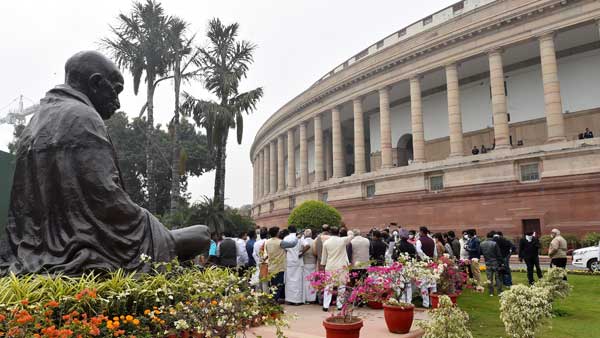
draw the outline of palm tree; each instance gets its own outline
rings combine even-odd
[[[241,144],[243,132],[243,113],[250,114],[264,93],[261,87],[247,92],[239,93],[238,89],[240,81],[245,78],[253,59],[254,45],[247,41],[236,41],[239,25],[236,23],[224,26],[219,19],[215,18],[210,21],[207,35],[209,39],[209,46],[199,49],[198,64],[203,73],[205,88],[218,97],[218,102],[210,100],[199,100],[188,94],[184,94],[186,101],[184,105],[187,110],[192,113],[197,124],[206,129],[209,145],[213,149],[216,166],[213,200],[219,205],[220,210],[224,210],[225,172],[226,164],[226,149],[229,129],[236,129],[238,144]]]
[[[180,176],[182,175],[180,163],[184,157],[181,152],[179,136],[178,134],[180,119],[180,88],[182,80],[188,80],[197,76],[199,70],[197,69],[187,73],[185,72],[197,57],[198,51],[192,55],[192,45],[195,35],[188,39],[185,35],[188,25],[186,22],[178,18],[173,17],[169,25],[168,38],[170,46],[170,57],[174,83],[174,92],[175,98],[174,115],[170,127],[172,139],[172,160],[171,164],[172,178],[170,209],[172,213],[176,212],[180,202]],[[169,76],[158,80],[156,84],[164,79],[171,77]]]
[[[202,222],[208,226],[211,233],[222,234],[224,230],[224,226],[226,219],[226,214],[224,210],[225,209],[221,209],[220,204],[216,200],[203,196],[203,201],[195,205],[194,208],[198,211],[194,218],[202,220]]]
[[[101,40],[105,47],[111,51],[118,66],[131,72],[133,79],[134,92],[137,96],[142,76],[145,72],[147,88],[147,98],[145,106],[148,113],[145,152],[146,150],[146,163],[149,209],[152,213],[156,211],[156,187],[154,174],[153,157],[151,151],[151,135],[154,123],[153,119],[154,107],[153,102],[156,79],[163,77],[167,74],[170,65],[169,52],[169,26],[172,19],[166,15],[160,3],[153,0],[146,0],[146,3],[134,2],[131,13],[118,15],[118,26],[110,27],[115,37]]]

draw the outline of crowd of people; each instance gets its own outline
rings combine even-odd
[[[435,259],[444,255],[460,264],[478,286],[481,282],[480,258],[484,259],[490,297],[501,293],[504,287],[512,286],[510,256],[518,251],[520,261],[525,261],[529,283],[534,284],[533,272],[535,268],[538,278],[542,277],[539,260],[540,243],[535,234],[529,231],[520,241],[518,248],[499,231],[489,231],[484,239],[480,239],[474,229],[464,230],[461,237],[457,237],[454,231],[431,233],[427,227],[420,227],[418,232],[395,226],[382,229],[373,228],[367,234],[358,229],[349,230],[344,227],[329,226],[325,223],[319,233],[308,228],[300,232],[293,224],[283,230],[275,226],[270,228],[262,227],[235,236],[227,231],[221,240],[212,239],[208,263],[237,270],[240,274],[253,267],[257,267],[250,282],[258,289],[266,293],[273,289],[275,301],[289,305],[322,304],[324,311],[328,311],[334,295],[333,288],[326,288],[322,294],[313,291],[307,277],[315,271],[336,271],[343,268],[351,268],[354,276],[365,277],[368,266],[384,266],[396,261],[401,255],[421,260]],[[558,229],[553,229],[549,253],[553,265],[565,268],[567,244]],[[419,291],[425,308],[430,306],[429,293],[436,290],[435,284],[424,284]],[[338,308],[342,306],[340,296],[335,301]],[[413,299],[411,294],[406,296],[409,302]],[[337,293],[345,292],[342,285]]]

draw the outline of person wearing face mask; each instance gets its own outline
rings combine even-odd
[[[407,242],[415,246],[417,241],[416,236],[416,231],[414,230],[410,230],[409,233]]]
[[[519,259],[521,263],[524,260],[527,267],[527,275],[529,284],[532,285],[534,284],[533,270],[535,266],[538,279],[542,279],[542,274],[539,262],[539,256],[540,244],[539,240],[535,237],[533,232],[527,232],[524,238],[521,239],[519,245]]]
[[[399,234],[397,230],[393,230],[390,236],[390,240],[388,244],[385,257],[386,259],[386,263],[390,265],[393,260],[392,258],[393,252],[397,242],[399,242]]]

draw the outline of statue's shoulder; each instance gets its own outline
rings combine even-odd
[[[31,123],[32,135],[34,142],[36,148],[44,148],[51,145],[80,144],[88,140],[90,136],[97,140],[107,140],[107,133],[105,124],[97,112],[87,98],[83,99],[63,90],[55,88],[49,92],[45,98],[41,100],[39,110]]]

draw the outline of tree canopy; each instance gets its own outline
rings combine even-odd
[[[124,112],[118,112],[109,120],[105,122],[116,150],[126,190],[134,201],[145,208],[148,204],[148,180],[146,168],[146,159],[144,149],[144,144],[147,120],[136,118],[130,121]],[[196,130],[194,126],[185,119],[181,119],[179,126],[179,135],[181,147],[180,166],[182,199],[189,199],[189,194],[186,194],[188,176],[200,176],[205,172],[213,169],[214,163],[209,155],[206,136]],[[160,126],[152,131],[150,144],[155,155],[155,159],[157,202],[157,214],[168,212],[170,207],[171,176],[171,135],[168,131],[162,130]]]

